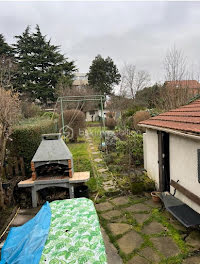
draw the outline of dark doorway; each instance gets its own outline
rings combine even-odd
[[[169,152],[169,134],[165,132],[159,131],[158,132],[158,154],[159,172],[159,190],[163,192],[166,191],[170,191],[170,171]]]

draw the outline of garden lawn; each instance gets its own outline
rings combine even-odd
[[[93,172],[91,164],[90,157],[88,151],[88,143],[81,141],[83,142],[70,144],[68,143],[67,145],[72,153],[73,157],[74,166],[74,170],[75,172],[84,171],[90,171],[90,176],[93,177]]]
[[[101,141],[101,128],[100,126],[98,127],[88,127],[87,129],[89,134],[92,138],[93,139],[93,143],[97,146],[99,146],[99,145]]]

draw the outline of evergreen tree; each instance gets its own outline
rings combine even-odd
[[[7,44],[3,35],[4,34],[0,34],[0,57],[4,55],[5,56],[9,57],[13,56],[13,49]]]
[[[109,56],[105,60],[101,55],[97,55],[93,61],[92,60],[92,64],[89,69],[88,78],[89,85],[91,85],[94,89],[102,94],[111,94],[113,89],[113,85],[118,85],[120,81],[120,77],[121,77],[117,68],[113,61]]]
[[[63,76],[67,76],[72,83],[73,72],[76,70],[73,61],[69,62],[60,52],[59,46],[52,45],[50,40],[48,41],[46,40],[46,36],[43,36],[38,25],[37,24],[35,33],[30,33],[30,29],[31,28],[27,27],[24,33],[20,36],[16,36],[18,42],[14,45],[15,47],[16,55],[16,59],[18,63],[18,68],[19,68],[16,80],[16,89],[21,92],[29,95],[33,99],[40,99],[44,104],[49,100],[55,101],[56,97],[56,93],[55,90],[57,82]]]

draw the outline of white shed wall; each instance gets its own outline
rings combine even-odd
[[[200,149],[200,140],[195,140],[176,135],[170,134],[170,178],[175,181],[179,180],[179,184],[196,195],[200,197],[200,184],[198,181],[198,166],[197,149]],[[200,213],[200,206],[193,202],[177,190],[175,196],[199,213]],[[169,192],[173,193],[174,189],[172,186]]]
[[[143,154],[144,162],[144,169],[147,170],[147,157],[146,142],[146,133],[143,133],[143,150],[144,156]]]
[[[158,153],[158,137],[157,132],[156,130],[148,129],[147,129],[145,134],[144,135],[144,150],[145,154],[144,156],[145,166],[149,177],[155,181],[157,189],[159,186],[159,180]]]

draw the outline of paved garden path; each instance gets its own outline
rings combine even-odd
[[[196,254],[200,247],[200,238],[199,233],[196,233],[196,238],[189,235],[186,239],[186,243],[183,239],[187,234],[187,230],[174,219],[170,215],[166,215],[159,211],[160,205],[153,202],[147,197],[130,195],[132,196],[122,196],[114,198],[108,198],[103,202],[96,204],[96,209],[99,215],[100,221],[118,251],[123,258],[124,263],[133,264],[165,263],[178,264],[200,264],[200,256],[188,257],[191,251],[191,255]]]
[[[108,169],[105,162],[103,161],[102,156],[94,142],[91,136],[87,135],[86,139],[89,141],[89,151],[91,156],[91,160],[97,177],[99,176],[102,189],[105,195],[103,199],[97,200],[96,205],[96,209],[98,213],[101,225],[106,232],[110,240],[113,244],[122,258],[124,263],[131,264],[162,264],[200,264],[200,241],[200,233],[194,231],[194,234],[187,230],[169,214],[160,210],[161,204],[153,202],[148,194],[139,196],[134,195],[124,196],[120,195],[118,188],[111,173]],[[109,262],[114,264],[119,262]]]

